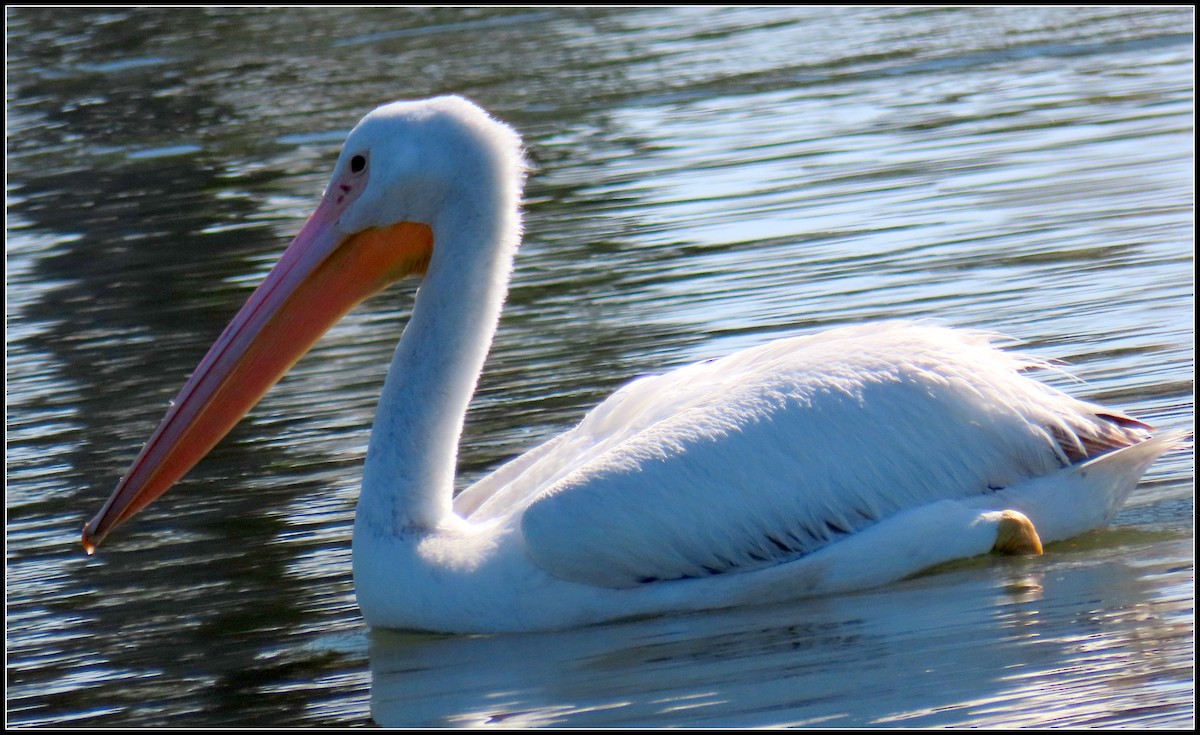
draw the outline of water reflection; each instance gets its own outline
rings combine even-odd
[[[749,726],[1061,726],[1153,724],[1157,717],[1142,704],[1154,696],[1155,682],[1147,678],[1128,688],[1111,682],[1118,669],[1125,685],[1143,669],[1159,669],[1158,650],[1191,640],[1183,589],[1156,601],[1146,578],[1129,576],[1126,560],[1075,557],[1047,566],[1008,560],[912,581],[886,591],[767,607],[629,622],[560,633],[477,637],[408,636],[376,631],[371,634],[372,716],[383,726],[535,727],[540,726],[720,726],[734,721]],[[1169,573],[1186,586],[1187,576],[1156,561],[1153,574]]]

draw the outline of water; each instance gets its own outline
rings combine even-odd
[[[1015,335],[1031,353],[1065,359],[1080,382],[1048,377],[1078,395],[1111,403],[1165,429],[1193,425],[1193,16],[1190,8],[770,8],[8,9],[7,429],[6,466],[7,720],[12,725],[560,725],[1191,726],[1194,722],[1193,456],[1188,450],[1161,459],[1111,529],[1051,547],[1042,559],[976,559],[876,591],[790,605],[636,621],[548,635],[451,637],[369,632],[356,613],[349,567],[350,525],[375,399],[414,290],[408,282],[364,305],[335,329],[187,479],[87,559],[79,535],[187,375],[314,204],[345,132],[381,101],[458,91],[522,130],[535,166],[527,191],[527,231],[500,331],[470,414],[460,456],[460,487],[571,423],[626,379],[793,333],[888,317],[923,317]]]

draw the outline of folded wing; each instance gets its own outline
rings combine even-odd
[[[986,335],[907,323],[838,329],[815,336],[788,339],[629,384],[588,415],[578,427],[506,466],[459,496],[456,510],[475,519],[508,516],[519,521],[528,554],[544,569],[563,579],[613,588],[760,568],[803,556],[905,509],[944,499],[983,495],[1144,438],[1143,427],[1131,419],[1072,398],[1021,374],[1040,363],[995,349]]]

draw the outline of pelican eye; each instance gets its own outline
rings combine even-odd
[[[362,155],[354,155],[350,161],[350,170],[354,173],[358,173],[364,170],[366,166],[366,158]]]

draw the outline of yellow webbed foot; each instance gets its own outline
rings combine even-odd
[[[1009,509],[1000,512],[1000,518],[997,524],[997,537],[991,551],[998,553],[1016,555],[1039,555],[1043,553],[1042,544],[1032,521],[1021,512]]]

